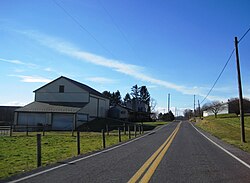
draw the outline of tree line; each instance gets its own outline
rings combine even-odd
[[[104,91],[103,94],[104,95],[110,99],[110,106],[113,106],[117,104],[124,105],[129,102],[131,102],[134,100],[139,102],[143,102],[150,106],[150,103],[151,99],[150,94],[146,86],[140,86],[140,88],[137,84],[133,86],[132,85],[131,91],[130,93],[126,93],[125,98],[124,96],[123,100],[119,90],[115,91],[116,92]]]

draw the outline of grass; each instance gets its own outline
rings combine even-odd
[[[156,127],[159,126],[164,125],[170,122],[158,121],[156,122],[143,122],[144,125],[148,125]]]
[[[36,132],[30,132],[28,137],[25,132],[15,132],[12,137],[6,136],[0,136],[0,179],[3,179],[19,173],[27,172],[36,168]],[[76,136],[72,136],[71,132],[46,132],[46,136],[42,136],[42,166],[44,166],[64,160],[72,157],[77,156],[77,151]],[[81,150],[81,154],[96,151],[102,149],[102,134],[98,132],[81,132],[80,146]],[[106,147],[114,145],[118,143],[118,130],[114,130],[109,133],[108,137],[106,134]],[[167,124],[167,122],[144,122],[145,128],[152,129],[157,126]],[[128,141],[128,131],[126,136],[122,131],[122,141]],[[134,137],[132,130],[131,132],[131,137]]]
[[[36,168],[36,132],[30,132],[28,137],[24,132],[19,132],[13,134],[15,135],[11,137],[5,136],[1,136],[0,139],[0,179],[3,179],[13,175],[31,170]],[[44,166],[76,156],[77,156],[77,150],[76,137],[71,135],[71,132],[47,132],[45,136],[42,136],[42,166]],[[93,132],[82,132],[80,141],[81,153],[82,154],[102,149],[102,138],[101,133]],[[106,136],[106,147],[113,145],[118,143],[118,137],[117,133],[111,132],[109,136]],[[123,135],[121,132],[122,136],[122,141],[128,140],[127,135]]]
[[[250,152],[250,116],[245,116],[245,131],[246,139],[247,143],[241,143],[241,142],[240,119],[234,114],[225,114],[221,115],[218,115],[217,119],[213,116],[206,117],[202,120],[195,124],[199,127],[217,137],[224,141],[237,147],[245,151]]]

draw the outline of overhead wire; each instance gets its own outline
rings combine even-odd
[[[215,81],[213,85],[207,94],[201,102],[200,104],[202,104],[207,98],[217,83],[221,76],[228,64],[231,59],[232,56],[235,50],[236,49],[233,49],[230,55],[225,64],[220,73]]]
[[[125,34],[120,27],[116,22],[112,15],[111,14],[105,6],[101,1],[102,0],[97,0],[106,13],[110,18],[112,22],[118,31],[119,31],[123,38],[127,43],[130,48],[134,54],[135,55],[137,55],[135,50],[131,43]]]
[[[59,3],[55,0],[53,0],[54,3],[61,9],[62,9],[65,14],[72,19],[74,23],[75,22],[81,29],[82,30],[89,34],[90,37],[95,40],[97,44],[98,44],[107,52],[112,56],[115,58],[117,58],[114,54],[99,41],[90,31],[86,28],[73,16]]]
[[[215,81],[213,85],[209,91],[200,104],[202,104],[207,98],[217,83],[225,69],[228,64],[228,63],[230,60],[235,50],[236,49],[233,49],[227,61],[219,75]],[[239,44],[245,36],[249,33],[250,29],[250,27],[243,35],[239,40],[238,43]]]
[[[241,40],[247,35],[250,30],[250,27],[239,40],[238,42],[239,44]]]

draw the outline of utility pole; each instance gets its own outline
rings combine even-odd
[[[240,114],[241,130],[241,142],[246,142],[245,140],[245,136],[244,121],[244,117],[243,100],[242,89],[241,80],[240,65],[238,49],[238,41],[236,36],[235,39],[235,44],[236,58],[237,70],[238,78],[238,82],[239,98],[239,106]]]
[[[195,116],[195,94],[194,96],[194,118]]]
[[[168,94],[168,114],[170,110],[170,94]]]
[[[198,108],[199,112],[198,110],[200,120],[201,118],[201,113],[199,99],[198,102]]]

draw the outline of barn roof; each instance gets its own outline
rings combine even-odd
[[[94,89],[84,84],[77,81],[71,79],[64,76],[62,76],[58,78],[39,88],[34,91],[35,92],[36,92],[41,89],[57,80],[61,79],[61,78],[65,79],[79,87],[86,91],[87,91],[91,94],[104,98],[105,98],[109,99],[106,96]]]
[[[19,112],[37,112],[60,113],[77,113],[80,109],[86,105],[86,103],[81,103],[81,108],[79,103],[51,103],[37,102],[33,102],[23,107],[16,110],[14,111]]]

